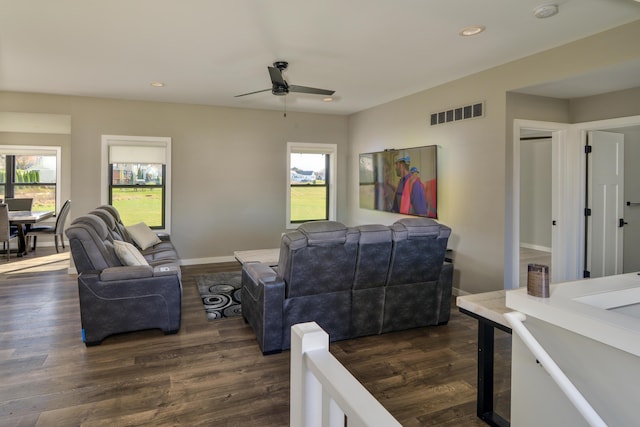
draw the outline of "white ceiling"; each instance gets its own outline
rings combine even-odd
[[[558,0],[560,14],[544,20],[533,17],[532,10],[546,0],[205,0],[30,0],[0,0],[0,90],[105,97],[265,109],[282,109],[285,97],[288,110],[340,114],[354,113],[486,69],[640,19],[640,3],[633,0]],[[266,92],[236,99],[233,95],[270,88],[267,66],[275,60],[287,60],[290,64],[286,74],[288,83],[336,90],[333,103],[323,102],[321,96],[293,94],[281,98]],[[583,91],[603,76],[596,74],[526,89],[529,93],[574,97],[593,94]],[[608,70],[626,78],[609,79],[607,91],[640,86],[640,60],[632,70]],[[464,38],[457,34],[463,27],[481,24],[487,29],[479,36]],[[164,81],[166,87],[152,88],[151,81]]]

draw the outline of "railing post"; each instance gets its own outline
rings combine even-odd
[[[290,411],[290,427],[305,427],[320,426],[322,417],[322,386],[314,376],[306,369],[303,358],[305,353],[311,350],[324,349],[328,351],[329,347],[329,338],[327,333],[314,322],[295,324],[291,329],[291,334]]]

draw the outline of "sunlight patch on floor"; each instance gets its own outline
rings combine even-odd
[[[43,256],[30,256],[30,255],[23,259],[9,263],[2,264],[0,260],[0,274],[21,274],[38,272],[57,271],[69,268],[69,252],[64,252]]]

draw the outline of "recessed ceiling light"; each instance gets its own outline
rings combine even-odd
[[[333,100],[333,98],[331,97],[326,97],[322,99],[325,102],[332,102]]]
[[[466,27],[459,31],[459,35],[462,36],[473,36],[481,33],[485,31],[485,27],[482,25],[474,25],[476,26],[472,26]]]
[[[536,18],[542,19],[550,17],[556,15],[559,11],[558,5],[554,4],[543,5],[538,7],[534,9],[533,13]]]
[[[154,87],[163,87],[166,85],[162,82],[157,82],[158,81],[154,82],[151,82],[150,85]]]

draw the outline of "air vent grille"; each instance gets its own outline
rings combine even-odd
[[[485,109],[484,102],[479,102],[471,104],[452,108],[442,111],[430,113],[430,125],[432,126],[464,120],[484,117],[484,113]]]

